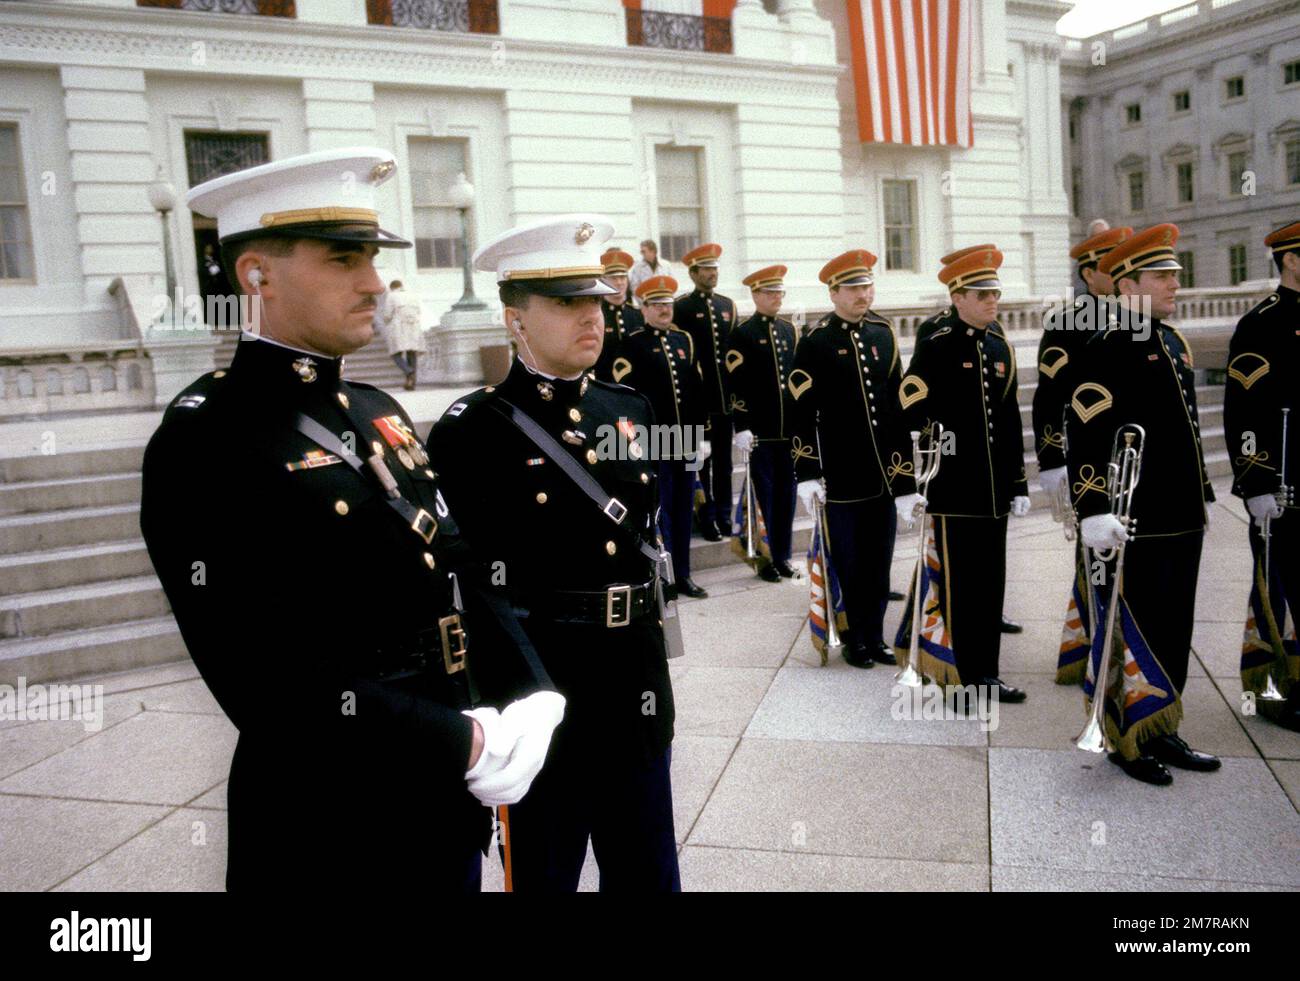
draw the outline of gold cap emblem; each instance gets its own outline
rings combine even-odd
[[[575,234],[575,244],[582,245],[592,238],[596,231],[593,225],[587,222],[583,222],[578,228]]]
[[[392,174],[396,167],[394,161],[384,161],[375,165],[370,172],[370,181],[375,184],[382,182]]]

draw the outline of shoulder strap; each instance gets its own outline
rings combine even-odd
[[[657,567],[662,559],[659,552],[622,524],[628,510],[617,498],[610,496],[592,476],[580,467],[569,453],[530,416],[504,398],[499,398],[488,404],[492,409],[506,418],[539,448],[596,506],[624,535],[633,540],[641,553]]]

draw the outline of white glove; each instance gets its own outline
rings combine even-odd
[[[812,514],[814,500],[824,504],[826,496],[824,487],[819,479],[801,481],[797,486],[797,495],[807,513]]]
[[[1252,517],[1258,522],[1262,522],[1267,517],[1275,519],[1281,517],[1283,513],[1283,509],[1274,494],[1263,494],[1246,499],[1246,505]]]
[[[1080,526],[1082,538],[1088,547],[1097,550],[1109,549],[1127,541],[1128,535],[1123,523],[1112,514],[1106,513],[1083,518]]]
[[[486,806],[515,804],[524,797],[544,762],[553,731],[563,718],[565,698],[557,692],[541,691],[511,703],[494,721],[488,713],[495,710],[476,709],[466,713],[476,718],[484,728],[484,751],[479,763],[466,774],[469,791]],[[489,754],[490,746],[492,758],[481,771],[479,766]],[[502,759],[502,746],[507,745],[506,759]]]
[[[899,522],[909,526],[915,521],[917,508],[929,502],[917,492],[896,497],[894,501]]]
[[[755,441],[755,437],[751,430],[747,429],[736,433],[733,438],[733,445],[742,452],[751,452]]]
[[[1022,517],[1028,514],[1030,507],[1030,498],[1027,496],[1015,496],[1012,501],[1011,512],[1015,517]]]
[[[1067,469],[1063,467],[1058,467],[1039,472],[1040,487],[1051,496],[1058,493],[1059,485],[1067,478]]]
[[[701,440],[699,447],[699,459],[701,463],[709,458],[711,454],[711,443],[707,440]]]

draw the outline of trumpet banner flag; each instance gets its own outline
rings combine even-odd
[[[809,625],[813,646],[822,655],[826,655],[829,610],[834,610],[837,630],[844,631],[848,626],[841,589],[826,547],[825,523],[823,519],[817,521],[814,526],[807,559],[810,587]]]
[[[1071,590],[1058,656],[1058,662],[1055,683],[1062,685],[1080,684],[1084,681],[1091,644],[1088,604],[1090,593],[1086,552],[1081,543],[1076,542],[1075,578]]]
[[[925,538],[925,561],[920,568],[921,622],[918,640],[918,671],[941,685],[960,684],[951,637],[945,612],[949,598],[944,595],[944,572],[940,560],[937,523],[933,516],[926,515],[923,531]],[[905,663],[910,656],[914,596],[917,588],[917,577],[915,570],[894,645],[899,664]]]
[[[972,26],[976,0],[846,0],[848,36],[860,142],[921,146],[943,145],[970,148],[973,144],[973,118],[971,110]]]
[[[1124,598],[1121,586],[1117,623],[1119,635],[1109,647],[1104,643],[1107,605],[1098,593],[1093,593],[1097,611],[1097,635],[1093,641],[1084,684],[1085,712],[1090,711],[1103,650],[1113,658],[1119,646],[1123,646],[1122,686],[1117,685],[1113,667],[1110,686],[1106,694],[1105,728],[1111,742],[1127,760],[1138,758],[1140,744],[1157,735],[1176,733],[1183,714],[1180,696],[1147,643]]]
[[[1262,694],[1271,674],[1275,687],[1285,696],[1289,694],[1293,685],[1300,682],[1300,645],[1292,612],[1290,598],[1286,596],[1279,576],[1272,576],[1271,589],[1264,590],[1263,550],[1255,534],[1251,534],[1252,544],[1255,554],[1255,571],[1249,596],[1240,665],[1243,690]],[[1267,703],[1261,702],[1259,706],[1263,715]]]
[[[759,555],[755,560],[746,557],[747,519],[745,505],[749,489],[747,477],[742,486],[733,514],[733,537],[731,543],[732,550],[747,564],[756,569],[771,561],[770,545],[767,530],[760,508],[755,502],[756,532],[756,549]]]

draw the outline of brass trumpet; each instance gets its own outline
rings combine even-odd
[[[1067,477],[1058,482],[1056,490],[1050,501],[1051,514],[1054,521],[1062,524],[1064,536],[1067,542],[1074,542],[1077,534],[1077,520],[1074,510]],[[1063,413],[1061,432],[1062,450],[1063,455],[1067,452],[1066,421],[1070,410],[1068,404]]]
[[[756,497],[752,479],[751,466],[751,452],[747,449],[743,455],[743,459],[745,475],[745,495],[744,509],[746,529],[745,544],[745,559],[752,560],[758,558],[759,554],[755,528],[756,524]]]
[[[1137,520],[1131,517],[1132,498],[1139,481],[1145,438],[1144,428],[1136,424],[1129,424],[1118,429],[1114,438],[1111,462],[1108,466],[1107,489],[1112,514],[1125,526],[1127,536],[1125,541],[1111,548],[1095,550],[1096,556],[1106,562],[1115,561],[1098,673],[1095,679],[1092,703],[1087,724],[1074,743],[1079,749],[1100,754],[1111,749],[1104,727],[1105,704],[1112,674],[1113,648],[1125,548],[1134,533]]]
[[[918,562],[913,583],[913,603],[910,644],[907,664],[895,676],[896,683],[909,688],[921,687],[925,681],[919,669],[919,642],[921,607],[921,590],[926,560],[926,537],[924,523],[926,505],[919,504],[913,514],[913,523],[920,522],[920,538]],[[939,470],[943,429],[942,423],[934,422],[930,431],[930,447],[921,449],[921,432],[911,431],[913,468],[918,494],[925,498],[930,483]]]

